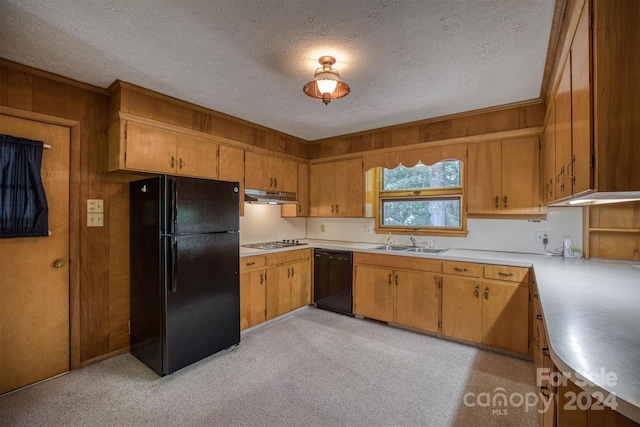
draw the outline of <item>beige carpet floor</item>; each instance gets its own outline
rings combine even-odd
[[[493,426],[537,426],[536,410],[521,403],[519,396],[535,393],[532,364],[528,361],[360,319],[352,318],[313,308],[307,308],[243,333],[241,344],[233,350],[220,353],[166,377],[159,377],[130,354],[121,355],[19,391],[0,397],[0,425],[5,426]],[[498,393],[504,393],[512,401],[506,406],[487,406]]]

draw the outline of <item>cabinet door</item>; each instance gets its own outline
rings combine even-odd
[[[555,98],[556,120],[556,157],[555,161],[556,169],[556,199],[561,199],[571,195],[571,181],[568,176],[567,169],[571,161],[572,145],[571,114],[571,88],[570,57],[567,58]]]
[[[241,329],[245,329],[261,323],[266,320],[266,296],[265,273],[263,269],[241,272],[240,277],[240,325]]]
[[[389,269],[371,267],[367,266],[357,266],[355,272],[354,297],[354,308],[355,314],[386,322],[393,322],[394,293],[393,278],[393,271]]]
[[[591,94],[590,61],[589,14],[588,7],[584,7],[582,11],[571,47],[571,97],[572,119],[572,164],[568,171],[570,175],[574,176],[572,192],[576,194],[593,188],[591,163],[592,153],[591,124]]]
[[[442,333],[445,335],[470,341],[477,342],[481,342],[482,334],[481,322],[482,316],[482,304],[481,295],[482,289],[480,280],[454,276],[448,276],[443,276],[442,293]]]
[[[127,122],[126,141],[125,166],[128,169],[148,172],[163,173],[171,174],[176,172],[176,163],[177,165],[176,152],[177,138],[176,134],[165,130],[136,123]]]
[[[315,164],[310,166],[310,180],[309,184],[310,198],[309,202],[310,206],[310,216],[325,217],[332,216],[332,207],[335,211],[333,199],[334,193],[333,187],[334,187],[333,163],[323,163],[321,164]]]
[[[213,179],[218,179],[218,174],[217,168],[218,162],[218,145],[203,139],[185,135],[178,138],[177,149],[177,174],[186,176]]]
[[[277,168],[271,169],[274,180],[274,189],[280,191],[293,193],[297,193],[298,181],[298,166],[296,162],[288,160],[274,158],[272,165],[277,165]]]
[[[394,274],[395,294],[394,323],[424,330],[436,333],[438,332],[439,308],[439,299],[438,276],[434,274],[414,271],[395,270]]]
[[[271,176],[271,186],[270,183],[270,157],[247,151],[245,154],[245,182],[246,188],[263,190],[268,191],[273,189],[273,179]]]
[[[555,118],[555,105],[551,99],[550,113],[549,117],[543,138],[542,163],[541,169],[543,174],[542,182],[543,188],[543,200],[545,203],[549,203],[555,200],[555,149],[555,133],[556,129]]]
[[[287,276],[288,268],[291,268],[287,265],[281,265],[283,266],[272,267],[267,269],[267,320],[269,320],[289,312],[291,309],[291,291],[290,280]]]
[[[310,267],[310,260],[289,265],[290,272],[291,301],[291,310],[311,304],[311,290]]]
[[[502,192],[501,205],[502,213],[519,214],[540,213],[540,148],[538,136],[533,136],[502,141],[502,173],[501,184]]]
[[[523,354],[528,354],[528,299],[529,293],[528,286],[516,283],[511,283],[492,281],[483,281],[482,298],[483,303],[482,312],[482,343],[488,345]]]
[[[364,175],[361,159],[353,159],[334,163],[334,181],[333,185],[334,193],[334,216],[347,217],[362,217],[364,213]]]
[[[281,217],[305,217],[309,216],[309,168],[307,164],[300,163],[298,166],[298,177],[297,194],[298,204],[283,205],[281,208]]]
[[[501,141],[491,141],[474,144],[468,144],[468,189],[466,192],[468,199],[468,212],[479,214],[495,214],[500,212],[502,204],[501,195],[502,158]]]
[[[240,214],[242,217],[244,210],[244,152],[242,149],[221,145],[219,148],[219,179],[223,181],[236,181],[240,183]]]

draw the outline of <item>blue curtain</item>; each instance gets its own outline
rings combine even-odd
[[[44,142],[0,134],[0,238],[48,236],[48,206],[41,178],[41,168]]]

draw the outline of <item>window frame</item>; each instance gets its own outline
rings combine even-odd
[[[467,228],[467,216],[464,190],[465,186],[464,161],[457,159],[443,159],[439,161],[445,161],[452,160],[460,162],[460,187],[453,187],[426,189],[400,190],[389,190],[385,191],[381,189],[382,179],[382,171],[383,167],[377,167],[373,169],[373,207],[375,222],[375,232],[378,234],[410,234],[421,236],[466,237],[468,233]],[[399,226],[395,225],[391,226],[382,224],[382,205],[383,201],[391,199],[398,201],[420,200],[439,199],[446,197],[460,198],[460,227],[419,227]]]

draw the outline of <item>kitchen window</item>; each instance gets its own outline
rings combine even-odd
[[[436,235],[466,235],[466,217],[463,207],[462,162],[458,160],[444,160],[432,165],[426,165],[419,163],[412,167],[399,166],[393,169],[380,167],[375,170],[374,177],[377,183],[374,187],[377,191],[377,207],[375,214],[378,232],[384,233]]]

